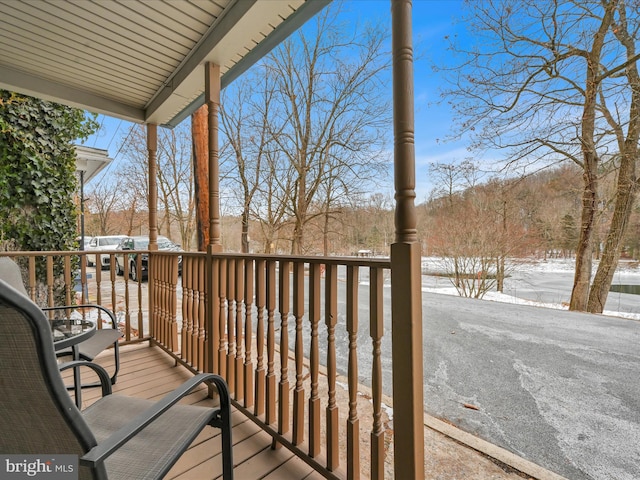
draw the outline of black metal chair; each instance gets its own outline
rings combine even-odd
[[[115,384],[120,367],[119,344],[119,340],[123,335],[118,328],[116,318],[113,312],[99,305],[91,304],[84,304],[72,306],[44,307],[43,311],[76,311],[98,310],[98,321],[101,321],[103,314],[109,319],[109,328],[100,328],[89,338],[72,347],[55,352],[57,357],[62,357],[69,356],[76,360],[84,360],[92,362],[96,356],[108,348],[112,346],[114,358],[114,370],[111,374],[110,379],[111,384]],[[99,387],[100,383],[92,383],[88,384],[82,384],[82,388],[89,387]]]
[[[104,317],[108,319],[109,327],[99,329],[89,338],[71,348],[57,351],[56,355],[61,358],[69,356],[74,360],[82,360],[93,361],[95,357],[107,348],[112,347],[114,358],[114,370],[111,374],[110,379],[111,383],[115,384],[120,367],[119,354],[119,341],[122,335],[118,328],[116,317],[111,310],[95,304],[47,307],[41,309],[45,311],[62,311],[67,315],[74,311],[82,311],[95,310],[98,314],[98,322]],[[0,257],[0,279],[5,281],[24,295],[28,296],[22,278],[19,265],[7,257]],[[82,387],[100,387],[99,383],[83,384]]]
[[[60,368],[70,368],[80,363],[93,369],[101,380],[103,397],[82,412],[74,405],[63,383],[54,349],[50,324],[43,311],[22,293],[0,279],[0,384],[3,390],[0,399],[0,452],[6,454],[64,454],[79,455],[79,479],[160,479],[165,475],[204,427],[210,425],[221,429],[223,478],[233,479],[230,398],[225,380],[214,374],[197,374],[158,402],[112,394],[109,376],[103,368],[91,362],[73,362]],[[218,391],[220,403],[219,409],[180,404],[177,402],[203,382],[212,383]]]

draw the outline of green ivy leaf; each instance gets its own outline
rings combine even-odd
[[[75,174],[75,154],[72,142],[85,139],[99,128],[94,114],[0,89],[0,229],[4,240],[13,240],[18,250],[63,250],[73,244],[76,234],[76,207],[74,202],[77,186]]]

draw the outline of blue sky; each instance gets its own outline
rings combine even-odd
[[[461,17],[463,3],[459,0],[413,0],[413,27],[415,62],[414,67],[416,147],[416,191],[418,204],[426,199],[432,187],[428,177],[428,167],[430,163],[460,161],[469,156],[465,142],[446,143],[441,140],[450,133],[451,123],[451,113],[446,106],[438,105],[440,80],[433,72],[431,66],[433,62],[439,63],[445,61],[447,53],[444,49],[444,37],[455,32],[462,34],[460,26],[456,26],[455,19]],[[84,145],[108,150],[115,163],[122,158],[118,149],[131,124],[127,122],[99,115],[98,121],[102,124],[101,130],[86,141]],[[381,18],[390,23],[390,0],[348,0],[346,4],[345,18],[355,22]]]

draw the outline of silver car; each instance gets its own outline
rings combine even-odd
[[[124,275],[125,264],[128,264],[129,276],[135,281],[139,281],[147,279],[148,275],[148,253],[142,253],[140,264],[141,271],[138,271],[137,253],[129,253],[129,251],[147,250],[149,245],[149,236],[142,236],[124,237],[117,247],[119,251],[116,255],[116,271],[118,275]],[[165,236],[158,235],[157,242],[159,251],[183,251],[181,247],[175,244]],[[182,268],[182,257],[178,256],[178,270],[180,275]]]

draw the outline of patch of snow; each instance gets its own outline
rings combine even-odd
[[[575,267],[574,259],[554,259],[543,260],[529,260],[518,262],[517,270],[521,272],[534,273],[543,273],[573,272]],[[537,302],[520,298],[495,291],[489,291],[483,296],[482,300],[557,309],[568,310],[568,304]],[[625,278],[637,278],[640,284],[640,271],[639,262],[621,261],[615,275],[624,274]],[[422,264],[423,273],[444,272],[444,265],[442,259],[433,257],[422,257]],[[448,282],[450,286],[427,287],[423,286],[421,291],[448,295],[459,296],[458,290],[450,284],[449,278],[443,278],[442,283]],[[640,320],[640,314],[605,310],[602,315],[614,316],[636,320]],[[595,271],[598,263],[594,262],[593,271]]]

